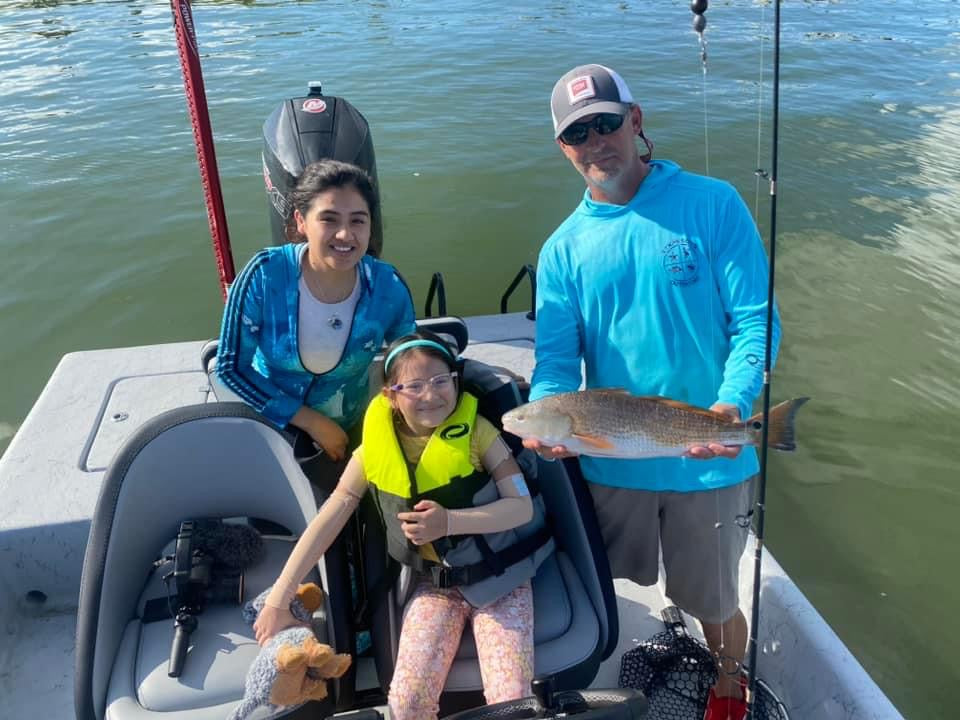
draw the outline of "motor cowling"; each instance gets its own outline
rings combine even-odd
[[[334,96],[325,96],[319,83],[310,82],[308,95],[284,100],[268,117],[263,126],[263,144],[262,163],[273,244],[281,244],[287,241],[285,226],[288,209],[287,194],[295,185],[305,167],[315,161],[327,158],[348,162],[365,169],[377,183],[375,155],[369,126],[363,115],[345,99]],[[378,213],[373,219],[368,253],[379,258],[382,248],[382,223]]]

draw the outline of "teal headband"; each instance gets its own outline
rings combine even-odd
[[[384,365],[384,373],[386,374],[389,368],[391,362],[398,353],[416,347],[430,347],[441,351],[452,360],[456,359],[447,347],[435,341],[424,339],[408,340],[402,343],[395,348],[387,355]]]

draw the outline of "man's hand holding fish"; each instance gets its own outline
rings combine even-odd
[[[521,441],[523,446],[536,452],[542,459],[552,462],[558,459],[575,457],[580,453],[571,452],[561,445],[552,446],[543,443],[537,439],[533,438],[525,438]]]
[[[688,449],[687,456],[696,459],[708,460],[717,457],[735,458],[741,451],[743,445],[735,445],[731,446],[714,443],[710,443],[705,446],[693,446]],[[709,410],[726,415],[738,423],[741,420],[739,408],[734,405],[723,403],[715,403]]]

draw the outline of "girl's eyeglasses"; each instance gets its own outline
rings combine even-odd
[[[575,123],[568,126],[558,137],[563,144],[573,146],[583,144],[587,139],[591,127],[600,135],[607,135],[619,130],[625,119],[624,115],[612,113],[603,113],[586,122]]]
[[[439,374],[427,379],[417,379],[402,383],[392,385],[387,389],[397,392],[402,392],[405,394],[416,397],[422,395],[426,390],[428,386],[435,392],[439,392],[447,389],[453,386],[454,380],[459,374],[455,371],[447,373]]]

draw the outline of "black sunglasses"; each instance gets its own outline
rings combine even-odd
[[[587,140],[590,128],[594,129],[598,135],[607,135],[617,131],[623,124],[626,115],[611,113],[603,113],[598,115],[590,121],[572,124],[559,134],[559,139],[563,144],[573,146],[581,144]]]

